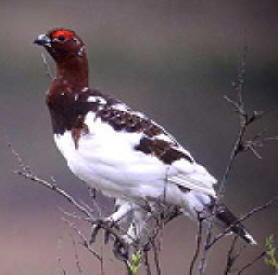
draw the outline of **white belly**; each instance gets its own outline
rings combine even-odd
[[[63,135],[53,135],[57,146],[67,161],[68,166],[74,174],[91,186],[100,190],[107,195],[115,197],[128,196],[137,197],[152,196],[156,197],[160,196],[164,188],[162,183],[165,178],[167,166],[162,163],[157,159],[134,149],[139,142],[142,135],[141,133],[135,133],[117,132],[108,124],[101,122],[99,118],[94,119],[94,113],[89,113],[86,118],[85,122],[88,126],[90,132],[81,136],[76,150],[73,139],[70,131],[66,131]]]
[[[209,199],[208,195],[214,196],[215,192],[213,186],[215,179],[201,166],[196,163],[192,163],[182,159],[175,162],[171,165],[167,165],[154,156],[142,152],[134,149],[139,143],[144,133],[137,133],[117,132],[108,124],[95,117],[94,113],[89,112],[84,122],[88,127],[88,132],[80,137],[77,149],[75,146],[71,131],[67,131],[62,135],[54,135],[56,145],[64,156],[71,171],[90,186],[102,191],[105,195],[118,198],[164,199],[169,203],[179,205],[190,210],[190,212],[195,212],[194,209],[202,207],[205,203],[202,201]],[[180,185],[194,191],[188,192],[182,191],[179,187]]]

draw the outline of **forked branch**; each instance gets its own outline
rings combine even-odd
[[[246,62],[247,48],[244,48],[240,59],[240,63],[236,81],[232,83],[236,93],[235,100],[227,96],[224,97],[227,102],[231,104],[238,115],[239,119],[239,130],[231,152],[230,156],[217,192],[219,200],[223,199],[226,184],[236,158],[241,152],[249,151],[253,153],[257,158],[261,159],[261,157],[257,150],[258,147],[262,147],[266,141],[278,140],[278,136],[270,137],[263,137],[261,133],[256,135],[252,140],[245,139],[247,130],[250,125],[263,116],[263,112],[259,111],[254,111],[249,115],[245,108],[245,104],[243,100],[243,91],[245,84]],[[199,275],[203,275],[204,273],[208,255],[208,252],[218,240],[222,239],[229,232],[230,232],[233,226],[250,217],[256,213],[267,208],[269,206],[278,199],[275,196],[273,199],[258,207],[252,209],[248,213],[233,224],[226,228],[224,231],[213,238],[212,231],[214,227],[215,217],[217,201],[212,210],[212,215],[206,219],[208,225],[204,242],[205,242],[203,247],[202,256],[199,265]]]

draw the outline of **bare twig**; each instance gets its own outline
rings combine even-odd
[[[161,275],[162,274],[161,271],[160,263],[159,258],[159,250],[156,244],[156,240],[154,238],[152,241],[151,239],[151,244],[153,251],[154,258],[155,268],[156,266],[156,271],[157,275]]]
[[[57,258],[58,266],[59,266],[61,270],[63,275],[66,275],[67,273],[65,268],[63,264],[63,262],[61,256],[58,256]],[[61,247],[61,241],[62,241],[60,237],[58,240],[58,247],[59,251]]]
[[[218,193],[219,196],[223,196],[225,185],[228,177],[232,168],[232,166],[236,157],[241,150],[241,144],[247,128],[248,122],[248,117],[243,100],[242,94],[245,83],[246,61],[247,51],[247,47],[245,47],[242,52],[240,59],[239,72],[238,70],[237,80],[233,84],[234,87],[237,93],[237,101],[233,100],[226,96],[224,98],[230,103],[234,106],[239,115],[240,129],[239,129],[237,137],[230,155],[230,157],[223,176],[219,186]]]
[[[238,275],[240,275],[245,271],[252,266],[258,261],[263,258],[266,254],[266,251],[264,251],[262,252],[250,262],[244,266],[239,270]]]
[[[54,184],[50,183],[50,182],[45,180],[38,177],[32,173],[27,172],[20,170],[16,170],[15,173],[27,179],[37,183],[57,193],[63,197],[73,205],[80,211],[86,215],[88,217],[93,220],[94,220],[94,218],[90,212],[85,207],[80,204],[70,195],[64,190]]]
[[[156,226],[150,231],[149,236],[147,243],[144,244],[143,247],[147,247],[151,240],[155,239],[160,232],[165,226],[167,224],[174,219],[180,215],[181,213],[178,207],[160,204],[159,200],[158,203],[157,201],[159,208],[157,211],[153,211],[148,220],[154,219],[156,222]]]
[[[14,148],[11,143],[8,143],[8,147],[11,151],[11,152],[14,156],[16,160],[18,163],[19,168],[23,171],[27,173],[31,173],[31,169],[30,166],[25,165],[21,157],[18,153]]]
[[[203,251],[199,266],[198,273],[200,275],[204,274],[204,272],[206,264],[209,248],[209,244],[212,237],[212,232],[214,224],[214,219],[216,208],[217,207],[213,207],[213,211],[212,215],[211,215],[207,218],[208,224],[208,226],[206,234],[205,243],[203,249]]]
[[[194,266],[199,255],[201,246],[202,238],[203,224],[203,220],[199,218],[198,221],[198,232],[197,239],[196,243],[197,243],[195,252],[190,265],[189,275],[193,275],[194,267]]]
[[[102,243],[100,248],[101,250],[101,258],[102,260],[100,262],[100,275],[105,275],[104,268],[104,261],[103,250],[103,246]]]
[[[233,165],[236,158],[240,152],[248,150],[252,151],[256,157],[260,158],[260,156],[256,150],[257,144],[255,141],[244,141],[245,133],[246,135],[247,128],[251,123],[262,116],[262,112],[254,111],[250,117],[245,110],[245,105],[243,101],[243,90],[245,83],[246,61],[247,50],[246,46],[243,50],[240,60],[240,64],[237,79],[233,84],[237,94],[237,98],[235,101],[227,96],[224,97],[235,109],[239,116],[239,130],[232,150],[230,156],[228,163],[226,167],[221,181],[219,187],[217,194],[218,194],[218,200],[222,199],[224,192],[226,183],[231,171]],[[215,238],[212,242],[211,240],[212,236],[212,231],[214,224],[215,216],[216,212],[217,202],[216,202],[212,210],[212,215],[207,219],[208,225],[206,236],[205,243],[203,250],[203,255],[200,261],[199,270],[199,275],[203,275],[204,273],[208,251],[212,246],[215,242]],[[250,211],[250,214],[256,213],[258,211]],[[225,230],[224,236],[228,231]],[[232,229],[233,225],[228,228]],[[251,215],[247,215],[246,218],[250,216]]]
[[[143,258],[144,266],[145,266],[145,270],[147,275],[151,275],[151,271],[148,255],[148,250],[146,249],[144,249],[142,254]]]
[[[56,184],[40,178],[33,173],[29,167],[25,165],[21,157],[12,146],[10,143],[9,145],[12,153],[15,157],[18,162],[20,170],[15,171],[15,174],[19,175],[25,178],[43,186],[55,192],[66,199],[69,202],[78,210],[85,215],[84,219],[92,225],[97,225],[99,229],[101,229],[109,233],[109,236],[113,236],[115,242],[114,247],[114,251],[116,258],[120,254],[127,256],[127,249],[125,241],[121,238],[121,233],[125,231],[119,227],[115,228],[107,221],[103,219],[97,219],[92,215],[91,211],[87,207],[76,201],[71,195],[61,188],[56,185]],[[88,246],[88,250],[93,254],[95,253],[90,247],[90,243],[84,242],[85,246]],[[69,213],[70,216],[80,218],[79,216],[73,213]],[[81,236],[79,231],[76,228],[76,232]],[[98,256],[99,261],[103,260]],[[121,251],[116,250],[120,249]],[[86,239],[84,236],[84,240]]]
[[[83,269],[82,269],[79,257],[77,248],[75,240],[72,234],[70,232],[69,234],[71,238],[72,243],[74,251],[74,255],[76,267],[78,271],[79,274],[83,273]]]
[[[264,140],[258,141],[256,137],[254,140],[244,140],[247,129],[248,126],[262,116],[263,112],[254,111],[250,117],[245,109],[245,105],[243,101],[243,90],[245,83],[246,61],[247,50],[246,46],[243,50],[240,60],[240,64],[237,79],[233,84],[236,91],[236,100],[231,99],[227,96],[224,97],[235,109],[238,114],[239,118],[239,128],[237,136],[232,150],[230,156],[228,163],[226,167],[221,181],[217,192],[218,196],[218,202],[223,197],[226,183],[231,171],[233,165],[235,160],[239,153],[248,150],[254,153],[255,157],[262,158],[259,154],[256,149],[257,147],[262,145],[264,141],[271,140],[276,140],[276,137],[271,137]],[[212,237],[212,232],[215,220],[216,209],[217,205],[217,200],[213,207],[211,216],[207,218],[208,224],[202,256],[199,266],[199,275],[203,275],[205,269],[207,258],[208,252],[218,237],[211,241]],[[261,210],[255,208],[248,213],[245,218],[246,219],[257,212]],[[234,225],[232,225],[221,234],[221,238],[230,230],[231,230]],[[262,209],[267,208],[268,203],[262,207]],[[237,224],[244,219],[239,219],[239,221],[235,223]]]
[[[234,252],[237,240],[238,240],[238,235],[236,235],[233,239],[232,243],[229,250],[227,254],[227,258],[226,265],[224,272],[224,275],[228,275],[230,272],[237,258],[239,257],[240,253],[236,253],[236,255]]]
[[[101,262],[102,261],[102,257],[95,251],[91,248],[88,241],[81,231],[81,230],[76,227],[75,224],[64,218],[61,219],[70,227],[70,228],[74,230],[79,237],[81,241],[81,243],[95,258]]]
[[[64,190],[62,188],[55,186],[57,185],[46,180],[40,178],[35,175],[31,170],[29,166],[25,165],[22,159],[18,153],[13,147],[10,143],[8,145],[12,153],[15,157],[18,163],[20,170],[18,170],[14,171],[14,173],[24,177],[26,179],[30,180],[39,184],[57,193],[63,197],[73,205],[80,211],[86,215],[89,218],[93,220],[94,218],[90,212],[83,206],[79,203],[69,194]]]
[[[85,221],[89,223],[91,223],[91,219],[87,217],[85,217],[74,212],[69,212],[63,209],[62,207],[58,206],[57,209],[63,214],[68,217],[78,220]]]
[[[62,263],[62,261],[61,257],[59,257],[57,258],[58,264],[61,268],[62,272],[63,275],[66,275],[67,273]]]

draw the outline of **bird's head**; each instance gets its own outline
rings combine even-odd
[[[84,42],[78,37],[74,31],[68,29],[60,28],[55,28],[44,34],[40,34],[34,41],[34,43],[45,48],[53,58],[57,65],[57,67],[55,79],[64,79],[73,84],[77,86],[83,87],[88,86],[88,62]]]
[[[64,62],[70,59],[79,59],[86,58],[85,45],[83,41],[76,35],[74,31],[68,29],[60,28],[50,30],[50,31],[44,34],[40,34],[34,41],[35,44],[45,47],[45,48],[54,59],[57,63]]]

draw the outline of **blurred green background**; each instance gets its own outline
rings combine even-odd
[[[40,55],[42,49],[33,45],[32,41],[37,35],[55,27],[72,28],[87,42],[90,67],[91,86],[98,87],[109,92],[123,100],[136,109],[143,111],[163,125],[203,164],[218,178],[222,176],[238,127],[237,115],[223,99],[223,95],[233,96],[231,82],[235,79],[241,50],[244,45],[249,46],[246,88],[244,94],[248,110],[267,110],[266,116],[250,128],[250,137],[265,128],[270,136],[278,132],[278,57],[277,50],[278,34],[278,1],[241,0],[237,1],[171,0],[141,0],[129,1],[125,0],[43,1],[11,1],[0,0],[1,34],[0,55],[1,65],[0,98],[1,102],[0,113],[0,209],[1,213],[0,226],[0,274],[10,275],[51,274],[63,274],[56,258],[60,258],[68,274],[77,274],[74,261],[74,253],[68,228],[60,219],[62,215],[56,206],[71,210],[70,206],[56,195],[13,174],[18,165],[7,146],[9,141],[36,173],[45,178],[55,177],[57,183],[80,199],[86,197],[86,187],[70,173],[63,159],[57,151],[53,143],[49,117],[44,98],[49,83]],[[277,176],[278,144],[270,143],[260,150],[263,160],[258,160],[250,153],[243,153],[236,163],[226,189],[225,201],[238,216],[269,199],[278,192]],[[196,225],[186,218],[179,218],[166,228],[161,256],[164,274],[187,274],[195,243]],[[262,251],[265,238],[271,233],[278,235],[277,206],[248,220],[246,224],[260,244],[259,248],[247,248],[239,261],[240,266]],[[210,254],[211,260],[207,268],[207,274],[222,274],[223,263],[230,237]],[[79,251],[84,274],[98,274],[99,264],[80,247]],[[104,248],[106,274],[124,274],[122,265],[113,259],[108,246]],[[272,274],[271,270],[260,262],[245,274]],[[112,203],[105,201],[107,207]]]

